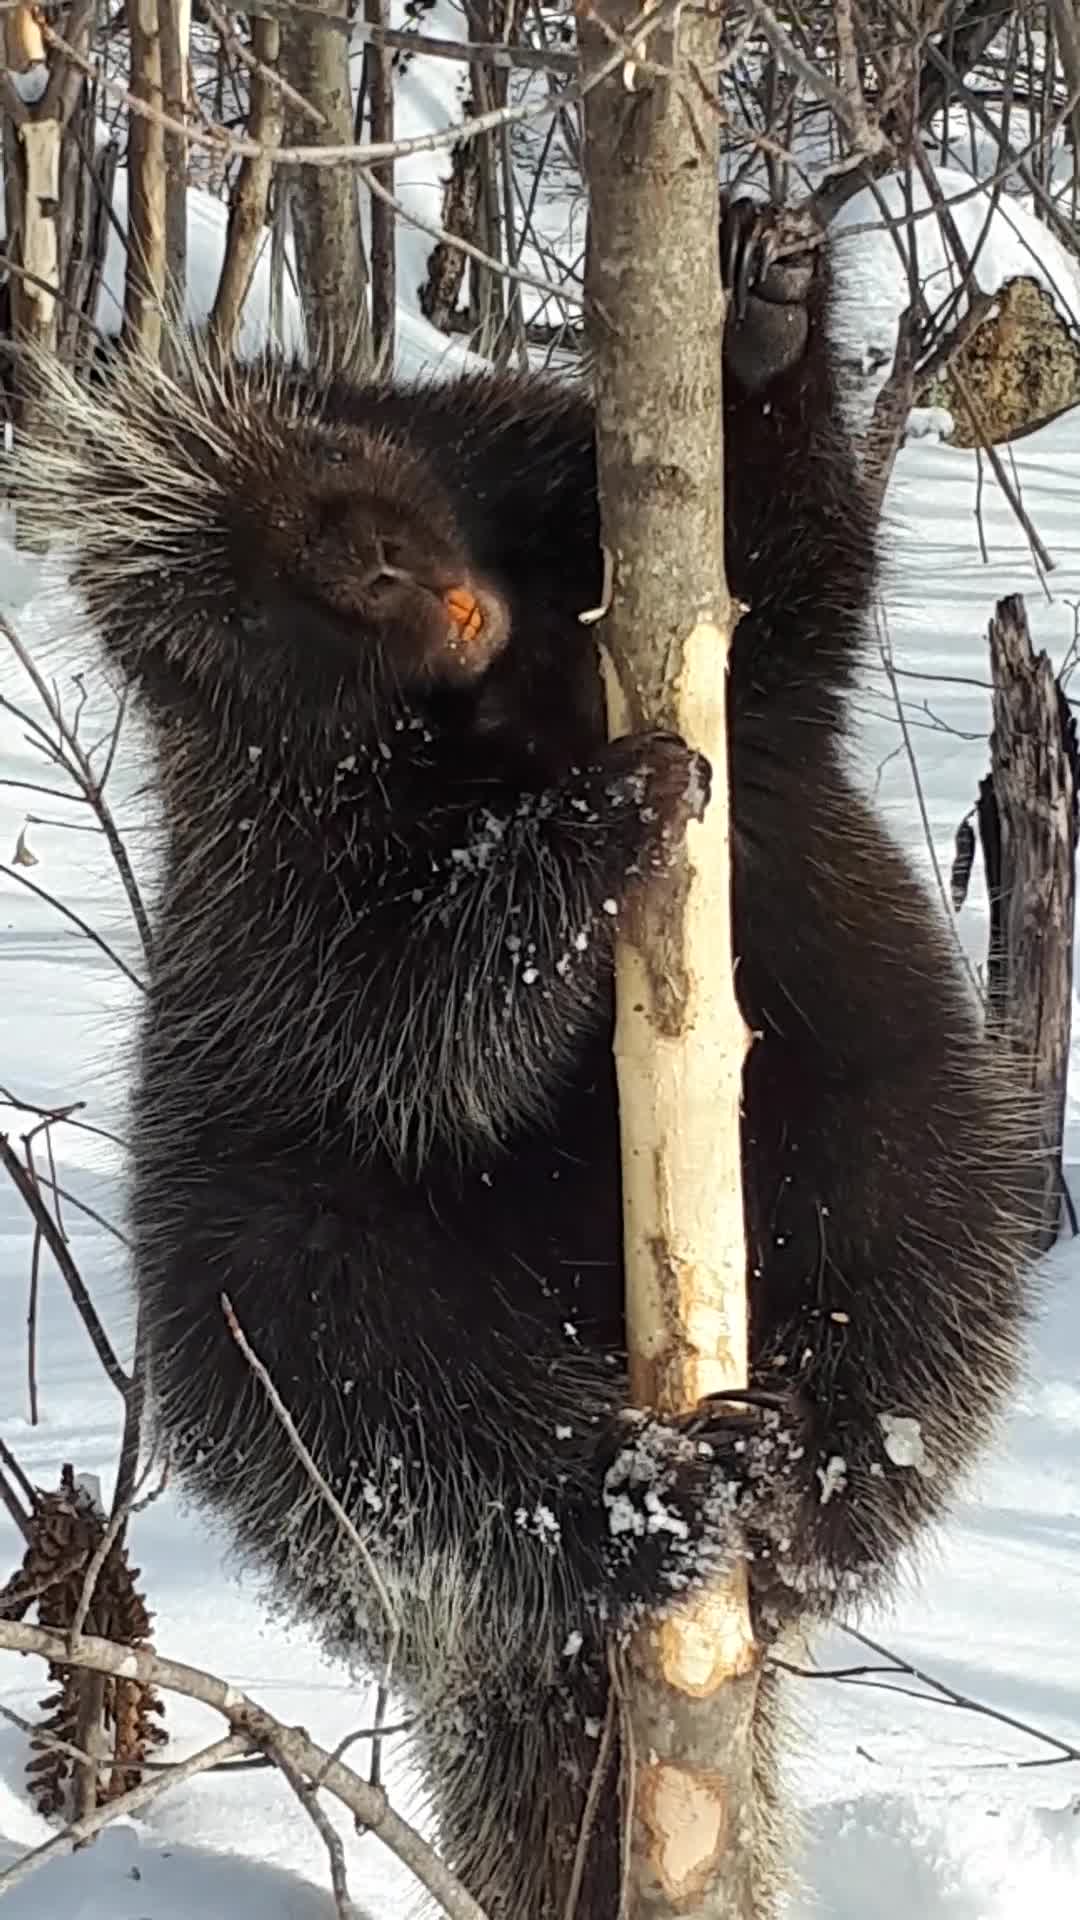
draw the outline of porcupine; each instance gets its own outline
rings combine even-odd
[[[368,1575],[301,1467],[222,1315],[224,1293],[369,1550],[401,1625],[394,1674],[418,1710],[417,1742],[446,1855],[494,1920],[561,1916],[606,1698],[608,1649],[635,1620],[746,1553],[766,1631],[875,1595],[975,1455],[1013,1381],[1024,1315],[1024,1131],[934,909],[844,768],[844,714],[875,579],[875,527],[838,414],[829,336],[828,254],[775,258],[775,216],[738,201],[724,209],[720,253],[734,298],[725,379],[728,574],[744,614],[731,670],[737,992],[756,1041],[746,1066],[743,1140],[750,1257],[752,1379],[771,1406],[703,1409],[681,1425],[627,1406],[610,954],[622,907],[666,863],[708,791],[708,768],[689,744],[662,733],[605,741],[594,645],[577,616],[601,595],[593,422],[583,394],[539,377],[470,376],[410,386],[323,384],[301,370],[216,364],[194,351],[178,375],[126,362],[89,395],[54,368],[42,374],[55,431],[22,461],[23,494],[74,544],[73,577],[93,622],[149,718],[165,824],[164,868],[133,1100],[130,1213],[136,1282],[150,1328],[155,1407],[188,1483],[335,1645],[380,1661],[386,1625]],[[609,1920],[617,1866],[610,1822],[596,1822],[577,1906],[579,1920]],[[774,1900],[768,1817],[776,1785],[768,1712],[761,1714],[760,1907]]]

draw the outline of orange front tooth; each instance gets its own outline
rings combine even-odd
[[[471,644],[483,629],[484,616],[477,598],[469,588],[463,586],[450,589],[444,594],[444,601],[449,617],[464,641]]]

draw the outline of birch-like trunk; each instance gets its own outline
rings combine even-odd
[[[620,1097],[631,1384],[634,1400],[673,1413],[691,1408],[704,1394],[747,1384],[747,1313],[739,1122],[746,1035],[733,987],[726,703],[727,663],[734,616],[724,577],[721,370],[723,307],[718,255],[718,123],[701,80],[715,69],[723,0],[708,0],[699,11],[674,10],[640,51],[657,69],[626,65],[588,94],[585,117],[591,229],[586,293],[596,389],[603,538],[611,561],[612,604],[597,632],[610,661],[609,712],[613,733],[660,725],[676,730],[713,763],[713,795],[702,823],[689,825],[684,866],[623,931],[618,950],[616,1050]],[[754,1904],[752,1726],[758,1666],[742,1574],[638,1633],[629,1664],[634,1786],[628,1912],[637,1920],[662,1914],[747,1920]],[[613,41],[582,9],[581,34],[586,73],[609,58]],[[602,0],[602,25],[625,37],[638,14],[635,0]]]

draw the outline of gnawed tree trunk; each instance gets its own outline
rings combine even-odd
[[[664,71],[627,65],[589,92],[586,109],[586,159],[591,219],[587,299],[596,384],[602,532],[611,563],[612,603],[598,634],[613,660],[608,701],[614,732],[659,725],[675,729],[712,761],[714,790],[702,823],[689,826],[685,861],[667,890],[622,929],[618,952],[616,1049],[620,1095],[631,1388],[634,1400],[674,1414],[711,1392],[747,1384],[746,1267],[739,1148],[740,1095],[746,1036],[733,989],[725,681],[733,617],[723,567],[721,356],[723,309],[718,256],[718,125],[696,76],[715,68],[722,5],[706,5],[650,37],[645,55]],[[634,1793],[628,1912],[637,1919],[671,1913],[747,1920],[753,1909],[752,1726],[759,1665],[741,1577],[638,1633],[629,1661]],[[587,73],[609,58],[613,40],[583,11],[582,52]],[[625,36],[638,14],[634,0],[604,0],[602,25]]]
[[[990,776],[981,785],[978,814],[991,907],[988,995],[990,1021],[1024,1064],[1028,1084],[1039,1100],[1043,1197],[1040,1249],[1053,1245],[1060,1225],[1063,1188],[1062,1143],[1070,1039],[1077,830],[1077,748],[1075,727],[1046,653],[1034,654],[1022,597],[1000,600],[988,629],[994,690]]]
[[[370,359],[370,329],[367,310],[368,273],[362,235],[355,169],[347,165],[299,167],[290,188],[292,227],[303,308],[309,339],[322,358],[341,372],[367,370]],[[324,117],[314,134],[309,118],[293,107],[286,112],[286,139],[332,146],[348,146],[354,139],[348,32],[343,30],[341,0],[311,0],[298,18],[282,17],[280,71],[294,89]],[[324,27],[313,18],[316,12],[332,16]]]

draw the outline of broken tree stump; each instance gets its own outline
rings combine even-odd
[[[1076,726],[1047,654],[1033,650],[1022,596],[1001,599],[988,629],[994,695],[990,774],[980,785],[978,819],[990,904],[988,1022],[1024,1065],[1024,1080],[1037,1097],[1042,1197],[1039,1250],[1052,1247],[1060,1228],[1064,1185],[1061,1163],[1070,1036],[1077,831],[1078,756]]]

